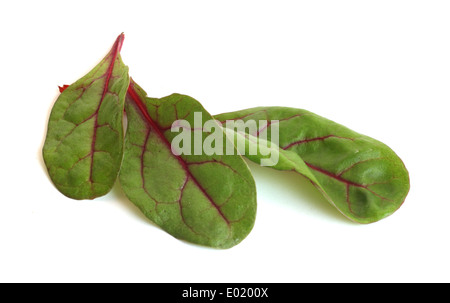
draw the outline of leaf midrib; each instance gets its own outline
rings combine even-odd
[[[160,128],[150,116],[145,106],[138,93],[135,91],[133,82],[131,82],[128,88],[128,96],[132,99],[147,122],[157,135],[164,143],[169,150],[171,150],[171,146],[168,140],[161,131]],[[193,180],[192,181],[202,193],[209,201],[229,227],[231,226],[230,220],[225,216],[220,208],[206,191],[203,187],[192,174],[187,165],[185,161],[179,156],[172,153],[170,154],[175,157],[187,175],[187,179]]]
[[[110,80],[113,72],[114,65],[122,46],[124,40],[124,36],[122,33],[117,39],[114,44],[110,53],[106,58],[111,58],[111,60],[106,73],[106,77],[101,98],[99,104],[95,113],[94,114],[95,119],[94,122],[93,133],[91,145],[90,158],[91,158],[90,163],[90,167],[89,180],[92,186],[94,182],[93,177],[93,169],[95,148],[97,137],[97,132],[99,127],[98,120],[98,114],[102,104],[108,91],[109,85]]]

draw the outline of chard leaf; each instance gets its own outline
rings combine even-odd
[[[280,170],[294,171],[308,178],[337,209],[348,218],[358,223],[369,223],[377,221],[395,212],[402,204],[409,190],[409,175],[401,159],[386,145],[372,138],[357,133],[339,124],[302,109],[279,107],[260,107],[229,113],[221,114],[214,117],[226,127],[226,120],[235,121],[241,119],[245,122],[252,120],[265,121],[266,125],[252,132],[248,129],[237,133],[233,128],[226,131],[235,137],[236,146],[241,142],[245,143],[245,150],[240,149],[241,153],[251,160],[259,164],[261,160],[266,157],[268,151],[278,156],[276,161],[269,164],[272,168]],[[263,153],[259,148],[257,154],[249,155],[248,149],[258,143],[259,138],[268,139],[267,150]],[[274,140],[274,135],[279,133],[279,140]]]
[[[86,75],[71,85],[60,87],[61,93],[54,105],[50,116],[46,140],[43,149],[43,156],[51,179],[60,192],[73,199],[92,199],[104,195],[110,191],[117,177],[119,171],[123,153],[123,109],[126,92],[129,84],[128,67],[123,64],[119,54],[125,36],[121,34],[115,42],[111,50],[101,62]]]
[[[188,96],[175,94],[159,99],[145,97],[146,93],[131,80],[125,104],[128,122],[123,162],[120,174],[120,181],[125,194],[149,219],[176,238],[211,247],[228,248],[237,244],[248,235],[254,224],[256,213],[256,190],[253,178],[246,163],[223,134],[223,129],[196,100]],[[185,124],[177,129],[192,134],[191,140],[198,135],[202,144],[208,141],[210,133],[203,131],[203,126],[195,129],[194,117],[200,114],[203,122],[210,120],[222,137],[223,150],[228,142],[234,151],[234,155],[208,155],[204,152],[195,155],[195,142],[190,151],[183,154],[173,148],[172,143],[180,133],[170,131],[172,124],[176,126],[180,119],[187,121],[189,126]]]

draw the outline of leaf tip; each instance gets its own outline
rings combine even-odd
[[[116,49],[117,47],[118,52],[120,52],[122,48],[122,47],[125,37],[124,33],[122,32],[117,38],[115,44]]]

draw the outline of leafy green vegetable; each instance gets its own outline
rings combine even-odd
[[[237,152],[232,155],[223,155],[189,152],[190,155],[173,152],[172,142],[180,133],[172,132],[171,127],[174,121],[183,119],[191,125],[195,125],[194,117],[200,113],[203,121],[214,120],[196,100],[184,95],[174,94],[160,99],[148,98],[143,90],[132,81],[129,88],[126,103],[128,122],[123,163],[120,174],[120,182],[126,195],[147,217],[175,237],[199,244],[221,248],[228,248],[237,244],[247,236],[254,224],[256,213],[256,191],[255,184],[247,165]],[[187,132],[193,132],[192,138],[199,135],[203,144],[211,134],[202,128],[187,128]],[[227,136],[223,136],[222,146],[226,146]],[[223,134],[221,126],[214,122],[218,130]],[[185,124],[181,129],[186,132]]]
[[[214,116],[226,126],[225,121],[241,119],[245,121],[254,120],[266,121],[267,125],[253,133],[245,132],[235,132],[229,128],[228,133],[238,134],[235,138],[236,144],[245,140],[247,150],[250,146],[257,144],[258,138],[264,136],[270,141],[274,139],[271,126],[277,126],[279,132],[278,145],[273,142],[269,142],[267,149],[279,156],[278,162],[272,162],[272,168],[282,170],[292,170],[303,175],[311,181],[338,210],[351,220],[361,223],[368,223],[377,221],[391,214],[401,206],[409,190],[409,178],[408,173],[401,159],[386,145],[374,139],[357,133],[343,126],[307,111],[293,108],[275,107],[260,107]],[[251,160],[258,163],[267,153],[258,149],[258,154],[253,155],[244,154]]]
[[[109,192],[118,176],[126,196],[152,221],[176,238],[203,245],[220,248],[229,248],[241,242],[252,230],[256,215],[256,187],[248,166],[239,153],[253,161],[279,170],[294,171],[308,178],[338,210],[351,220],[362,223],[374,222],[391,214],[399,208],[409,191],[409,175],[403,163],[391,149],[382,143],[305,110],[279,107],[262,107],[218,115],[214,118],[194,99],[188,96],[175,94],[159,99],[151,98],[128,76],[128,67],[123,64],[120,53],[124,38],[123,33],[117,39],[108,55],[88,74],[71,85],[60,87],[61,94],[54,105],[50,117],[43,155],[50,177],[58,189],[68,197],[76,199],[93,199]],[[124,106],[129,120],[125,140],[123,132],[123,116]]]
[[[92,70],[88,74],[71,85],[59,89],[63,91],[55,103],[50,116],[47,135],[43,150],[43,156],[50,176],[56,187],[65,195],[74,199],[92,199],[103,195],[109,192],[117,178],[123,154],[123,111],[125,96],[129,83],[128,68],[123,63],[119,54],[125,36],[121,34],[115,42],[111,50],[103,60]]]

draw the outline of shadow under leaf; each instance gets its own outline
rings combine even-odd
[[[285,196],[296,197],[295,199],[287,199],[283,201],[276,201],[276,202],[287,206],[291,206],[295,209],[295,205],[289,205],[291,200],[295,200],[299,203],[308,203],[312,205],[325,215],[335,220],[352,224],[357,224],[344,216],[332,205],[325,198],[308,179],[297,173],[292,171],[281,171],[273,169],[269,167],[262,167],[255,163],[248,160],[246,160],[254,177],[256,184],[266,184],[271,187],[275,191],[280,193],[281,191]]]

